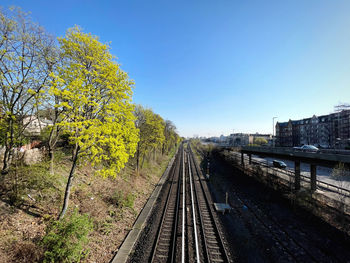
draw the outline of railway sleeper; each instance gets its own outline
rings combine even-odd
[[[168,247],[167,249],[164,249],[158,248],[157,251],[165,253],[168,253],[169,251]]]
[[[160,258],[168,258],[168,256],[167,255],[157,254],[156,256]]]
[[[212,257],[211,261],[216,262],[224,262],[224,260],[222,258],[218,259],[220,258],[213,259]]]
[[[208,239],[207,242],[213,244],[219,244],[216,239],[214,240]]]

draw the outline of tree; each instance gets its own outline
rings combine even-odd
[[[0,96],[2,117],[4,121],[2,123],[2,129],[6,131],[3,136],[3,142],[5,149],[2,172],[7,173],[9,166],[9,162],[13,153],[13,147],[21,144],[24,130],[26,125],[30,123],[24,124],[23,120],[27,115],[32,116],[35,110],[41,101],[41,97],[48,82],[49,75],[55,61],[55,54],[53,51],[55,47],[55,41],[40,26],[32,22],[26,13],[24,13],[18,8],[12,8],[9,15],[1,11],[0,12]]]
[[[267,140],[261,137],[256,137],[258,138],[254,138],[254,144],[261,145],[263,145],[268,143]]]
[[[162,154],[169,151],[171,147],[177,143],[178,138],[176,131],[176,127],[170,120],[166,120],[165,123],[164,129],[164,133],[165,139],[162,146]]]
[[[163,133],[165,124],[163,119],[159,115],[154,113],[151,109],[146,109],[139,105],[137,105],[135,111],[136,120],[135,123],[136,126],[139,130],[139,137],[140,139],[137,145],[136,158],[136,170],[139,171],[140,165],[140,159],[142,158],[141,168],[143,165],[144,159],[147,153],[155,149],[163,143],[165,138]]]
[[[134,155],[138,141],[137,130],[134,123],[135,118],[133,114],[134,107],[131,103],[133,82],[128,79],[128,75],[120,69],[119,65],[114,61],[114,57],[110,54],[108,45],[100,43],[97,37],[90,34],[83,33],[78,26],[68,30],[64,38],[59,38],[59,42],[62,53],[63,63],[58,68],[55,83],[51,89],[52,94],[60,98],[59,103],[54,107],[63,109],[64,118],[58,122],[70,136],[70,140],[73,146],[72,163],[66,187],[64,201],[59,219],[63,218],[68,207],[70,192],[78,158],[83,155],[97,168],[97,173],[103,176],[115,176],[123,168],[129,157]]]

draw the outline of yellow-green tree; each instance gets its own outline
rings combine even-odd
[[[64,216],[68,206],[71,187],[78,158],[83,155],[92,162],[101,176],[115,176],[135,152],[138,140],[138,134],[134,124],[135,118],[133,114],[134,107],[131,103],[133,82],[129,80],[128,75],[120,69],[119,65],[114,61],[114,57],[110,54],[108,45],[100,43],[97,37],[83,32],[80,28],[75,27],[67,31],[66,36],[58,39],[62,53],[63,64],[58,69],[54,84],[51,89],[51,93],[60,98],[59,102],[56,107],[65,109],[62,114],[66,116],[59,123],[70,135],[70,140],[74,147],[72,159],[73,160],[66,187],[64,201],[59,218]]]
[[[165,124],[164,120],[157,114],[156,114],[150,109],[146,109],[139,105],[137,105],[135,111],[136,120],[135,122],[136,126],[139,130],[139,137],[140,139],[137,145],[136,158],[136,170],[139,170],[140,163],[140,159],[142,158],[141,168],[144,161],[145,156],[153,150],[162,145],[165,138],[163,133]]]
[[[261,145],[267,144],[268,142],[265,138],[259,137],[255,138],[254,139],[254,144]]]

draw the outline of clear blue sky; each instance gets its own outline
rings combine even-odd
[[[62,36],[69,27],[79,25],[86,31],[99,36],[102,42],[111,42],[112,53],[118,57],[118,61],[136,83],[134,93],[134,101],[149,107],[165,118],[173,120],[182,136],[228,134],[233,132],[272,132],[272,117],[277,116],[279,121],[285,121],[329,113],[333,111],[333,106],[341,102],[350,102],[350,1],[323,0],[257,1],[228,0],[168,1],[112,1],[62,0],[58,1],[36,0],[11,1],[3,0],[0,4],[5,7],[15,5],[32,12],[32,18],[56,36]]]

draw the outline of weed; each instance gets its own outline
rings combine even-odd
[[[52,221],[48,226],[46,230],[46,234],[43,239],[41,243],[45,250],[44,257],[44,262],[78,262],[87,255],[87,252],[83,250],[84,245],[87,243],[88,239],[87,237],[89,233],[93,229],[93,225],[87,214],[81,215],[75,210],[70,216],[66,215],[66,217],[61,220],[57,221]]]
[[[113,227],[113,223],[108,220],[108,219],[104,221],[98,226],[98,229],[102,234],[107,235],[111,232]]]
[[[136,196],[132,193],[130,192],[126,194],[122,191],[118,190],[113,194],[112,198],[112,202],[118,206],[116,207],[122,208],[127,207],[133,209]]]

